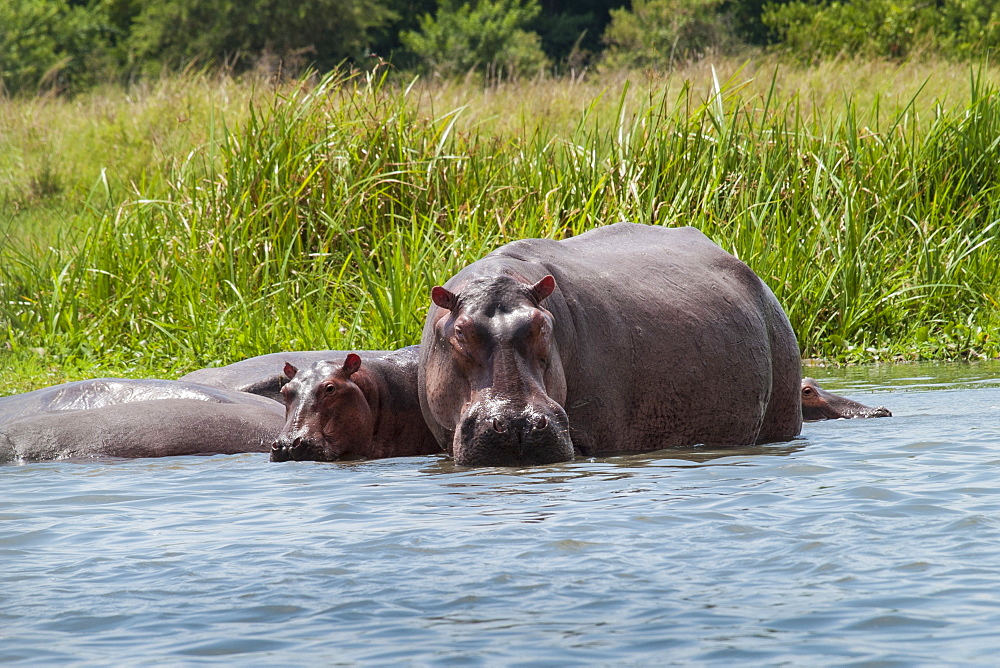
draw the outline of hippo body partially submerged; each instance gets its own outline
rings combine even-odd
[[[192,454],[230,454],[246,452],[266,452],[281,429],[283,410],[279,403],[255,395],[167,380],[95,379],[65,384],[0,399],[0,463],[72,458],[115,457],[156,457]]]
[[[892,413],[885,406],[870,407],[861,403],[825,390],[821,388],[815,379],[807,377],[801,380],[801,396],[803,420],[808,421],[815,421],[837,419],[891,417]]]
[[[286,423],[272,450],[271,461],[304,460],[330,461],[355,458],[379,458],[433,454],[443,452],[423,419],[417,396],[417,346],[413,346],[395,351],[367,351],[343,354],[337,359],[319,361],[302,371],[291,364],[285,364],[284,372],[289,382],[280,390],[286,402]]]
[[[524,465],[566,460],[578,453],[649,450],[694,444],[735,445],[792,439],[801,429],[799,353],[795,337],[786,316],[767,286],[745,265],[692,228],[675,229],[619,222],[564,241],[531,239],[509,243],[459,272],[443,286],[434,289],[421,344],[418,388],[423,415],[439,443],[464,465]]]
[[[199,384],[194,382],[148,379],[98,378],[60,384],[25,393],[0,398],[0,425],[42,412],[90,410],[107,406],[166,399],[187,399],[213,403],[248,403],[274,411],[273,401],[257,396]]]
[[[322,360],[341,359],[350,351],[318,350],[272,353],[250,358],[224,366],[200,369],[182,376],[179,380],[215,387],[246,392],[263,396],[278,402],[284,402],[280,390],[288,380],[282,370],[285,363],[289,363],[300,368],[307,368]],[[378,351],[372,351],[372,355],[376,355]],[[382,351],[385,355],[390,351]]]
[[[281,414],[248,404],[219,404],[190,399],[161,399],[151,401],[107,406],[83,411],[61,411],[42,413],[3,425],[0,429],[0,463],[21,462],[56,459],[114,457],[126,458],[157,457],[199,454],[232,454],[248,452],[266,452],[281,428]]]

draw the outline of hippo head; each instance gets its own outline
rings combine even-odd
[[[873,408],[847,398],[822,389],[814,379],[806,377],[802,379],[801,392],[802,415],[804,421],[815,421],[831,419],[837,419],[891,417],[891,413],[887,408],[880,406]]]
[[[351,456],[363,456],[372,440],[375,421],[363,374],[357,373],[361,367],[361,358],[356,354],[350,353],[342,364],[330,361],[320,362],[303,372],[287,362],[283,371],[290,381],[280,390],[286,406],[286,424],[272,447],[271,461],[303,460],[332,461]]]
[[[540,464],[573,459],[573,448],[568,429],[568,418],[561,404],[566,400],[566,380],[553,332],[554,317],[541,303],[556,289],[555,280],[550,274],[533,284],[512,275],[473,278],[453,292],[440,286],[432,290],[432,301],[440,308],[432,317],[433,336],[430,353],[425,356],[424,383],[427,405],[435,421],[453,432],[451,452],[457,464],[473,466],[499,466]]]

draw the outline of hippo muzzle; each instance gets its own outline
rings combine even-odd
[[[287,436],[283,434],[272,444],[270,459],[273,462],[298,461],[334,461],[340,458],[340,450],[328,442],[325,438],[315,439],[293,435]]]
[[[871,407],[843,396],[835,394],[824,389],[813,378],[804,377],[801,384],[801,408],[804,421],[813,421],[841,419],[892,417],[891,411],[883,406]]]
[[[463,415],[453,441],[453,457],[457,464],[467,466],[530,466],[571,460],[574,454],[566,413],[559,404],[517,406],[510,403],[481,401],[472,404]]]

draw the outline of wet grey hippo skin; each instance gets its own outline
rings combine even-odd
[[[279,402],[285,402],[279,390],[289,381],[283,372],[283,367],[287,362],[299,368],[308,368],[318,362],[326,360],[342,360],[350,351],[316,350],[272,353],[251,358],[225,366],[196,370],[183,376],[178,380],[193,382],[210,386],[247,392],[266,397]],[[368,351],[362,354],[366,360],[389,354],[393,351]]]
[[[25,393],[0,398],[0,425],[45,411],[74,411],[98,408],[105,406],[161,399],[190,399],[216,403],[248,403],[274,410],[271,401],[257,396],[189,382],[153,379],[98,378],[61,384]]]
[[[290,381],[280,390],[286,402],[286,423],[271,451],[271,461],[304,460],[332,461],[351,458],[380,458],[441,453],[442,449],[427,427],[420,409],[416,388],[418,355],[416,345],[388,354],[377,353],[371,358],[366,352],[344,354],[340,358],[319,362],[306,369],[298,369],[292,364],[285,365],[284,372]]]
[[[827,391],[821,388],[815,379],[807,377],[802,379],[801,388],[802,412],[804,421],[814,421],[847,418],[863,418],[892,417],[891,412],[883,406],[873,408],[839,395]]]
[[[89,410],[45,412],[0,426],[0,463],[72,458],[117,457],[131,458],[202,454],[231,454],[247,452],[265,452],[280,429],[282,420],[279,414],[252,404],[220,404],[191,399],[161,399],[149,401],[106,406]]]
[[[619,222],[564,241],[530,239],[509,243],[459,272],[442,287],[434,288],[421,344],[418,387],[424,418],[440,443],[462,465],[526,465],[568,460],[577,452],[643,451],[694,444],[735,445],[792,439],[801,429],[799,353],[794,333],[770,289],[746,266],[692,228],[673,229]]]
[[[281,428],[283,412],[281,404],[258,396],[173,381],[113,379],[98,379],[66,384],[0,399],[0,463],[66,458],[103,457],[149,457],[213,453],[266,452]]]

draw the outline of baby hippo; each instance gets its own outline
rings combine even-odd
[[[388,353],[372,355],[349,353],[342,363],[321,361],[302,371],[287,362],[283,370],[289,381],[281,390],[286,408],[286,424],[271,449],[271,461],[303,460],[328,461],[356,458],[380,458],[434,454],[443,452],[426,425],[420,409],[416,384],[417,351],[415,346]]]
[[[812,378],[806,377],[802,379],[801,390],[802,415],[804,421],[814,421],[845,418],[863,418],[892,417],[891,413],[887,408],[880,406],[873,408],[839,395],[826,391]]]

